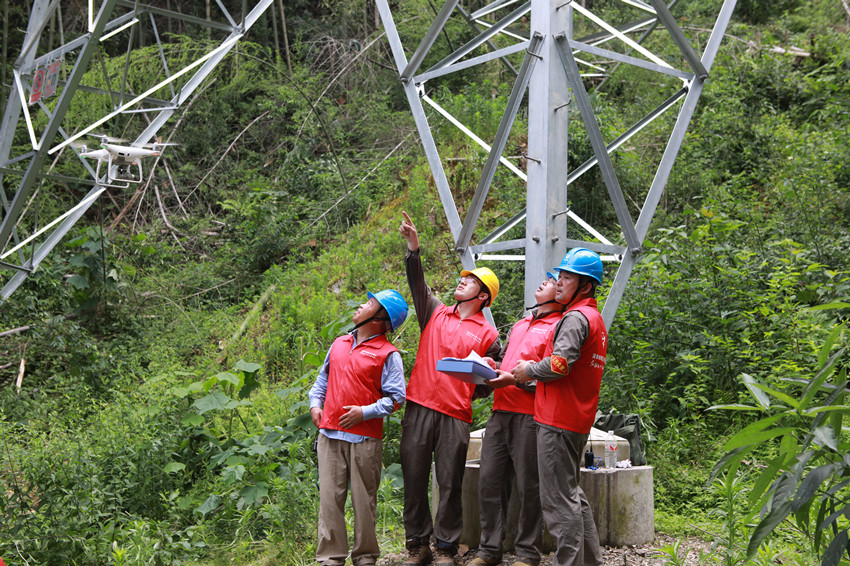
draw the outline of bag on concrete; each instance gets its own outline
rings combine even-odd
[[[614,409],[610,409],[606,414],[597,410],[596,420],[594,424],[595,428],[605,431],[613,430],[615,435],[624,438],[629,442],[630,450],[630,458],[632,465],[637,466],[647,465],[646,459],[643,452],[641,444],[641,423],[638,414],[629,414],[625,415],[615,413]]]

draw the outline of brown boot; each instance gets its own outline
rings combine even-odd
[[[408,553],[408,558],[403,564],[403,566],[415,566],[426,565],[432,563],[433,558],[429,542],[427,538],[423,539],[414,539],[416,538],[406,540],[406,546]]]
[[[437,548],[435,555],[434,566],[456,566],[457,564],[454,559],[454,555],[455,555],[457,551]]]

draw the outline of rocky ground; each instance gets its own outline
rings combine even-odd
[[[642,545],[623,547],[603,547],[603,566],[662,566],[669,563],[658,549],[675,543],[679,539],[659,534],[653,542]],[[700,552],[708,553],[710,546],[709,542],[696,538],[684,538],[679,548],[679,559],[685,558],[683,564],[694,566],[698,564]],[[407,556],[403,554],[388,554],[379,559],[377,566],[400,566]],[[464,564],[474,557],[475,552],[462,545],[460,549],[460,556],[456,558],[457,564]],[[540,566],[552,566],[552,554],[543,556]],[[514,555],[506,554],[503,558],[503,565],[508,566],[514,563]]]

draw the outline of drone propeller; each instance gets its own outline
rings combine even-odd
[[[101,143],[120,144],[129,143],[131,140],[100,134],[90,133],[89,136],[99,139]]]

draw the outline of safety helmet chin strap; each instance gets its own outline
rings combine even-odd
[[[471,298],[462,300],[458,300],[454,307],[453,314],[456,312],[460,304],[478,299],[478,295],[479,295],[483,292],[487,293],[488,297],[488,301],[491,296],[489,291],[483,283],[479,282],[479,291],[476,296]]]
[[[545,305],[553,303],[557,303],[557,301],[553,298],[552,300],[546,301],[542,303],[537,303],[534,305],[527,307],[525,307],[525,310],[529,310],[541,307]],[[561,305],[564,306],[566,305]]]
[[[585,285],[586,280],[584,275],[579,275],[579,281],[576,289],[573,295],[568,302],[563,305],[566,307],[573,303],[577,296],[581,290]]]
[[[352,332],[374,320],[390,321],[390,317],[380,317],[376,315],[365,320],[358,324],[353,327]]]

